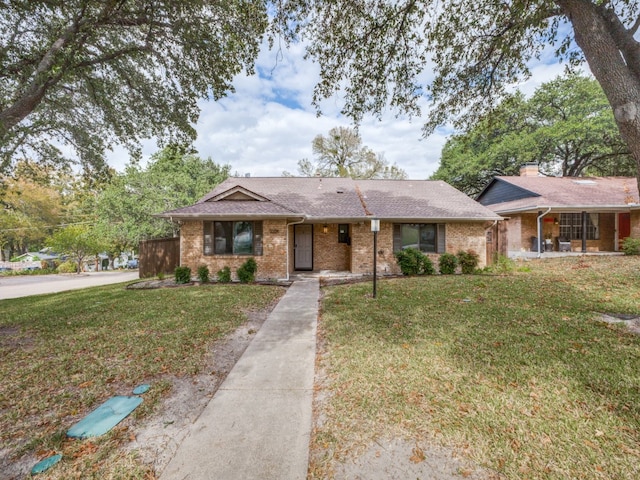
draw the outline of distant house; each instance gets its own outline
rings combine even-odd
[[[481,266],[486,263],[486,229],[501,217],[442,181],[384,180],[355,180],[347,178],[229,178],[193,205],[164,213],[160,215],[180,222],[180,264],[194,269],[206,264],[213,273],[227,266],[234,272],[250,255],[257,260],[259,278],[286,278],[296,271],[336,271],[366,274],[373,273],[373,236],[371,230],[371,219],[379,219],[381,224],[378,236],[377,269],[380,274],[400,272],[393,253],[409,246],[418,248],[435,259],[444,252],[456,253],[461,250],[473,250],[479,255]]]
[[[508,220],[500,223],[507,252],[546,251],[600,252],[619,251],[624,237],[640,237],[640,201],[636,179],[632,177],[546,177],[539,174],[537,164],[527,164],[520,170],[520,176],[496,176],[477,197],[477,201]]]

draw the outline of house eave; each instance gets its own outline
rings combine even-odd
[[[549,213],[554,212],[558,213],[567,212],[585,211],[594,213],[595,212],[611,212],[628,211],[640,208],[640,205],[634,204],[625,204],[621,205],[539,205],[523,207],[512,209],[498,209],[494,210],[497,214],[509,216],[510,215],[522,213],[532,213],[537,214],[539,211],[551,209]]]

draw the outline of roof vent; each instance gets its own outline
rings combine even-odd
[[[592,180],[573,180],[573,184],[574,183],[581,185],[594,185],[598,184],[594,181]]]
[[[344,192],[344,189],[340,187],[338,189],[337,187],[336,193],[341,194],[345,193]]]

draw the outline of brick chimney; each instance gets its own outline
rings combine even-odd
[[[539,176],[539,168],[537,163],[526,163],[521,166],[519,175],[522,177],[535,177]]]

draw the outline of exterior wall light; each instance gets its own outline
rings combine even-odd
[[[325,224],[323,226],[323,234],[327,234],[328,232],[328,226],[329,225]]]

